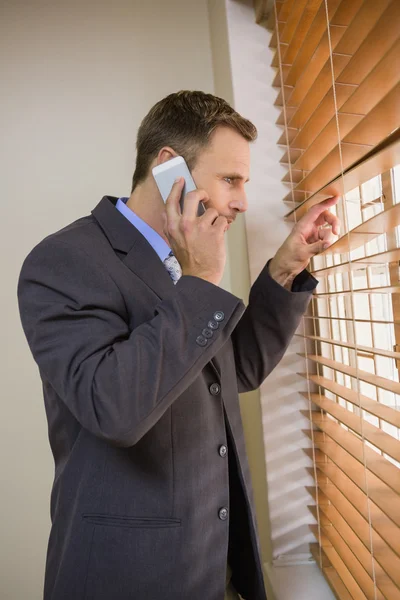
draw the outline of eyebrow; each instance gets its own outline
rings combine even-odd
[[[218,173],[218,176],[223,177],[234,179],[244,180],[245,182],[246,183],[250,181],[250,179],[249,178],[245,179],[241,174],[234,172],[232,173]]]

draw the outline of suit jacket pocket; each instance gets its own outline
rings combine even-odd
[[[82,516],[88,527],[93,527],[93,536],[84,594],[85,600],[140,600],[154,600],[158,598],[180,600],[179,583],[179,575],[182,571],[182,529],[180,519],[160,518],[127,517],[105,514],[86,514]]]
[[[132,528],[160,528],[181,527],[181,520],[175,518],[153,517],[135,517],[131,516],[115,515],[96,513],[90,513],[82,515],[83,520],[87,522],[95,525]]]

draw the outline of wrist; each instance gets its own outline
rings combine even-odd
[[[292,287],[292,284],[297,274],[291,271],[286,267],[278,262],[275,256],[270,262],[268,266],[269,273],[272,278],[284,288],[290,291]]]
[[[186,275],[199,278],[218,286],[220,282],[220,278],[214,274],[212,274],[202,271],[192,269],[188,269],[186,270],[182,270],[182,275]]]

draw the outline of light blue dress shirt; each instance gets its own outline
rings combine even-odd
[[[145,238],[153,248],[163,263],[168,256],[171,250],[170,248],[163,238],[151,227],[130,209],[126,204],[129,198],[122,197],[117,200],[116,207],[120,212],[123,215],[132,223]]]

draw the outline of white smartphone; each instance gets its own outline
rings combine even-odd
[[[164,202],[165,203],[170,193],[176,178],[183,177],[185,181],[180,201],[181,209],[183,213],[183,201],[186,194],[197,189],[188,167],[183,157],[182,156],[178,156],[155,167],[152,170],[153,175]],[[205,213],[205,209],[203,203],[200,201],[198,211],[198,217]]]

